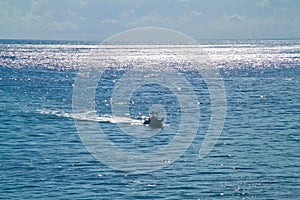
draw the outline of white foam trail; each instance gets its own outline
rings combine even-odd
[[[40,110],[37,110],[39,114],[46,115],[53,115],[58,117],[69,118],[78,120],[83,121],[90,121],[106,123],[128,123],[134,125],[139,125],[143,124],[143,120],[131,119],[133,118],[127,117],[123,117],[113,116],[109,115],[99,116],[92,111],[89,111],[81,113],[71,113],[55,110],[44,109]]]

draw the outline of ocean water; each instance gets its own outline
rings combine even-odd
[[[0,40],[0,199],[300,199],[300,173],[300,40],[231,40],[201,41],[199,45],[153,46],[149,47],[141,45],[102,46],[96,43],[71,41]],[[220,136],[209,153],[203,158],[199,159],[199,151],[204,144],[214,110],[213,95],[220,97],[220,93],[209,89],[223,82],[226,103],[220,107],[227,110]],[[144,159],[134,161],[135,170],[126,170],[128,160],[122,158],[109,148],[109,143],[96,143],[96,149],[89,148],[86,135],[95,134],[90,127],[96,125],[104,134],[106,139],[126,154],[133,152]],[[175,138],[181,128],[188,133],[194,134],[191,141],[183,139],[165,154],[177,159],[166,160],[163,153],[162,158],[152,161],[151,152],[155,152],[169,145]],[[142,123],[152,110],[158,111],[160,116],[165,118],[163,129],[152,129]],[[207,66],[219,73],[217,80],[213,77],[208,77],[212,84],[207,81],[201,70],[207,70]],[[191,62],[200,58],[204,69]],[[147,167],[147,172],[138,171],[140,166]],[[85,108],[79,112],[74,102]],[[182,145],[186,148],[179,154],[175,153],[181,149]]]

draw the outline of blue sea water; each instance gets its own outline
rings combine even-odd
[[[7,199],[300,199],[300,193],[300,94],[300,40],[255,40],[203,41],[197,46],[182,46],[152,47],[148,49],[143,46],[101,46],[96,43],[72,41],[40,41],[0,40],[0,199]],[[176,160],[160,162],[170,162],[165,167],[145,173],[133,173],[119,170],[105,164],[88,151],[76,126],[76,122],[96,122],[104,131],[108,139],[125,152],[136,151],[142,155],[160,149],[174,138],[182,120],[183,109],[177,94],[166,85],[149,83],[134,89],[128,102],[124,100],[121,104],[128,104],[129,111],[125,117],[114,114],[113,106],[115,86],[128,71],[144,63],[149,67],[142,70],[146,81],[155,73],[167,74],[172,66],[189,82],[199,102],[200,110],[195,109],[193,114],[200,113],[198,132],[188,149]],[[202,50],[208,53],[210,65],[218,68],[226,93],[226,115],[221,135],[211,152],[201,160],[198,154],[209,126],[212,108],[210,92],[206,83],[193,66],[182,63],[175,67],[172,59],[181,54],[192,59]],[[97,66],[105,70],[97,84],[94,103],[96,114],[73,112],[74,90],[80,71],[94,63],[90,60],[100,59],[103,64],[106,60],[117,65]],[[166,119],[163,130],[152,130],[142,124],[143,118],[149,114],[149,108],[156,103]],[[153,134],[147,138],[136,138],[123,132],[117,124],[125,124],[134,131]],[[132,63],[133,58],[124,56],[124,51],[139,58]],[[184,86],[178,85],[178,91],[185,90]],[[154,65],[161,65],[159,69],[150,69]],[[114,159],[113,152],[109,156]]]

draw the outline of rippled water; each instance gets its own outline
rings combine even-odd
[[[300,123],[300,40],[203,41],[201,46],[154,46],[150,48],[143,46],[101,46],[89,43],[54,41],[22,41],[2,40],[0,47],[0,197],[4,199],[31,199],[35,198],[48,199],[159,199],[297,199],[300,195],[300,157],[299,137]],[[141,153],[152,152],[168,144],[174,137],[181,121],[180,115],[184,114],[176,92],[162,84],[148,84],[135,89],[129,101],[117,102],[121,104],[129,104],[129,112],[122,116],[113,115],[113,93],[118,82],[128,71],[143,72],[146,80],[156,73],[167,74],[175,70],[189,81],[199,103],[199,110],[189,111],[191,114],[200,113],[199,129],[190,147],[176,161],[160,160],[167,163],[165,168],[142,174],[129,173],[111,168],[95,158],[86,148],[79,135],[74,121],[97,123],[105,132],[108,138],[124,151],[135,151]],[[210,57],[203,60],[219,70],[226,90],[226,116],[223,130],[218,142],[207,156],[200,160],[198,154],[210,122],[211,112],[211,97],[206,83],[190,61],[204,54]],[[73,93],[76,78],[82,70],[96,63],[102,63],[105,70],[97,85],[95,107],[96,113],[92,111],[77,113],[72,110]],[[166,118],[164,129],[155,131],[142,125],[143,118],[149,114],[149,108],[154,104],[161,105],[157,107]],[[117,124],[124,124],[146,134],[156,134],[148,138],[139,138],[123,133]],[[178,86],[178,91],[187,89]]]

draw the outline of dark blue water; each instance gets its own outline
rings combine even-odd
[[[4,40],[0,45],[0,199],[164,199],[300,199],[300,134],[300,40],[248,41],[208,41],[202,46],[209,54],[214,65],[218,66],[226,91],[226,116],[223,130],[218,142],[207,156],[200,160],[198,154],[211,117],[210,98],[208,89],[200,75],[192,70],[179,69],[183,75],[193,86],[200,104],[200,126],[196,136],[191,145],[178,159],[163,168],[146,173],[132,173],[114,169],[98,160],[87,150],[79,135],[75,125],[75,120],[92,120],[85,115],[76,116],[72,111],[72,101],[74,85],[80,67],[91,51],[105,51],[92,43],[48,41],[16,41]],[[129,105],[129,119],[133,120],[129,125],[134,129],[142,129],[147,132],[148,128],[132,122],[141,121],[143,116],[149,115],[149,108],[153,103],[163,105],[166,117],[165,128],[151,138],[138,139],[121,132],[117,124],[127,122],[114,116],[111,103],[113,91],[116,83],[124,74],[124,68],[107,68],[97,86],[95,108],[99,118],[91,119],[105,130],[108,138],[126,151],[136,151],[144,153],[154,151],[169,143],[174,137],[179,126],[181,113],[180,104],[175,93],[167,87],[157,84],[144,85],[133,92]],[[172,54],[174,48],[167,52]]]

